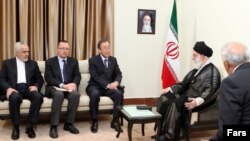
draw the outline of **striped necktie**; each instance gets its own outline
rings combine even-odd
[[[108,68],[108,59],[106,57],[104,60],[104,64],[106,69]]]

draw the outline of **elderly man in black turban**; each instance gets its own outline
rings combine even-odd
[[[199,41],[201,42],[197,42],[193,48],[193,59],[195,68],[188,73],[184,78],[182,82],[172,85],[162,90],[161,95],[159,99],[157,107],[157,111],[162,115],[162,120],[161,118],[162,126],[160,130],[160,138],[156,138],[157,141],[161,141],[172,140],[176,138],[176,134],[179,130],[181,126],[180,120],[183,112],[183,110],[191,110],[194,108],[203,104],[206,97],[215,92],[218,88],[220,84],[220,74],[218,70],[215,65],[208,59],[212,56],[213,52],[211,48],[206,45],[204,41]]]

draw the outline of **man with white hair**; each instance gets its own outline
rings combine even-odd
[[[33,129],[33,124],[37,123],[40,109],[41,105],[43,102],[43,97],[40,91],[44,81],[39,70],[37,62],[29,59],[29,48],[27,44],[23,42],[16,42],[15,47],[16,57],[9,59],[3,61],[2,68],[0,74],[0,86],[1,90],[3,90],[6,97],[9,101],[9,110],[13,125],[13,129],[11,137],[13,140],[17,140],[19,137],[20,108],[20,104],[22,103],[22,99],[29,99],[31,102],[28,117],[28,124],[26,130],[26,132],[29,138],[35,138],[35,133]]]
[[[230,42],[222,48],[221,53],[224,67],[227,72],[229,76],[223,80],[221,86],[220,90],[221,92],[219,102],[219,130],[216,136],[210,139],[210,141],[217,141],[228,140],[228,138],[223,137],[223,131],[224,125],[250,125],[250,82],[249,84],[250,72],[249,53],[247,47],[241,43],[237,42]]]

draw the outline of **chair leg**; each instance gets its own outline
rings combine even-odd
[[[124,118],[120,117],[120,122],[121,120],[120,124],[121,122],[121,126],[123,126],[123,119]]]
[[[145,136],[144,128],[145,126],[143,123],[141,126],[141,131],[143,136]]]
[[[157,124],[155,123],[154,127],[154,131],[158,130],[157,129]]]

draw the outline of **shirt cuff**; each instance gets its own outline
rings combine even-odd
[[[119,86],[120,85],[118,81],[114,81],[118,84],[116,85]]]
[[[199,106],[204,103],[204,99],[200,97],[198,97],[194,100],[196,101],[196,106]]]
[[[171,87],[169,87],[170,89],[169,90],[172,94],[173,92],[173,91]]]
[[[59,87],[62,88],[63,88],[63,83],[59,84]]]

